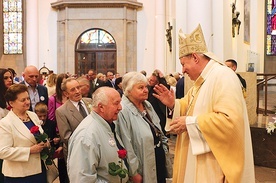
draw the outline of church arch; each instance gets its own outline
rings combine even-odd
[[[97,73],[104,73],[104,75],[108,71],[115,73],[117,72],[116,65],[117,67],[117,53],[116,42],[112,35],[107,31],[103,29],[97,28],[93,28],[83,32],[78,38],[75,45],[75,73],[79,75],[79,76],[87,73],[89,69],[93,69]]]

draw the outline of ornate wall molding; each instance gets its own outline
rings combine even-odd
[[[137,9],[142,7],[142,3],[140,3],[136,1],[122,0],[118,1],[114,0],[110,1],[97,1],[93,0],[79,1],[66,0],[63,0],[52,3],[51,2],[51,6],[56,9],[62,9],[66,7],[77,8],[91,8],[108,7],[106,8],[115,7],[125,7],[133,9]]]

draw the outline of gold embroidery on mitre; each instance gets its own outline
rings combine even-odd
[[[179,35],[179,58],[180,58],[189,54],[194,53],[203,53],[208,52],[204,37],[200,24],[199,24],[197,28],[190,34],[183,35],[185,34],[183,32],[180,28]]]

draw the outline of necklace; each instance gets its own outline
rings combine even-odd
[[[20,116],[16,114],[16,115],[21,121],[26,122],[30,121],[30,119],[27,113],[25,114],[26,118],[24,118],[18,117]]]

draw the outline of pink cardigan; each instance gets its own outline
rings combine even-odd
[[[55,94],[51,96],[48,101],[48,119],[53,120],[51,121],[56,121],[55,112],[55,110],[63,104],[63,103],[58,102],[56,99],[56,94]]]

